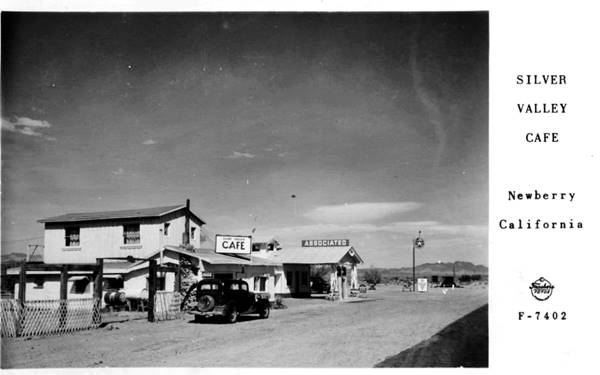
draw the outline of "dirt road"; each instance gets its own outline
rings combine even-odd
[[[150,366],[183,367],[369,367],[430,337],[457,319],[487,303],[487,290],[482,287],[448,290],[434,289],[427,293],[402,292],[399,288],[382,286],[376,291],[369,291],[370,301],[350,303],[331,302],[321,299],[286,299],[287,309],[272,311],[269,319],[264,320],[253,317],[241,317],[237,324],[193,323],[191,318],[158,323],[148,323],[142,319],[110,324],[104,328],[56,337],[2,340],[2,368],[105,367],[145,367]]]

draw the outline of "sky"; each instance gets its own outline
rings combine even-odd
[[[258,241],[274,237],[286,248],[299,247],[302,239],[348,238],[368,266],[399,267],[412,265],[412,240],[420,231],[426,245],[417,252],[417,263],[460,260],[488,265],[488,16],[486,12],[448,13],[2,13],[2,253],[23,252],[28,244],[43,244],[43,227],[37,220],[66,213],[141,208],[182,204],[190,198],[192,210],[206,222],[209,233],[253,235]]]

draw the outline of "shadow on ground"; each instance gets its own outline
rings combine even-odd
[[[375,367],[488,367],[488,305],[486,304],[449,325],[430,338],[396,355],[387,358],[383,361],[375,365]]]

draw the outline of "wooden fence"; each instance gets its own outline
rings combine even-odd
[[[101,322],[98,299],[93,298],[88,299],[50,300],[27,301],[23,303],[15,299],[1,301],[1,337],[25,337],[61,334],[98,327]]]

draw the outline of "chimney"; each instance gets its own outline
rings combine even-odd
[[[190,244],[190,222],[189,218],[190,206],[190,199],[186,199],[185,221],[185,227],[182,240],[182,244],[185,246]]]

